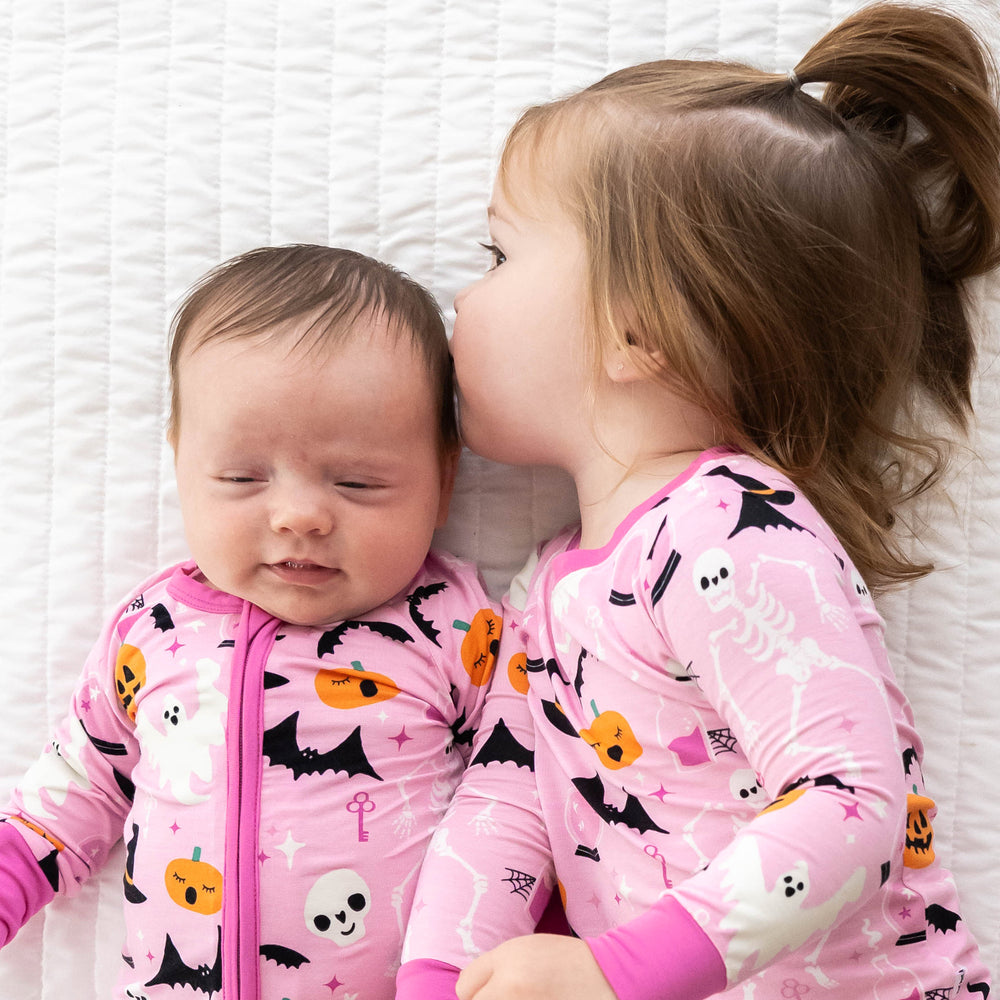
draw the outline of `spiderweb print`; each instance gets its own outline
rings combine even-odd
[[[924,996],[925,1000],[949,1000],[954,988],[949,987],[925,991]]]
[[[520,895],[526,902],[529,898],[533,887],[537,880],[535,876],[507,867],[509,876],[500,881],[509,882],[512,886],[511,893]]]
[[[737,739],[728,727],[707,731],[713,753],[717,756],[722,753],[736,753]]]

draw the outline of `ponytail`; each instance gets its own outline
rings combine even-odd
[[[965,22],[940,10],[879,4],[863,9],[834,28],[808,51],[793,72],[801,83],[826,82],[823,102],[851,125],[870,134],[895,156],[895,167],[903,172],[917,206],[921,262],[925,285],[927,314],[917,362],[917,376],[946,412],[962,425],[970,409],[969,384],[976,349],[964,311],[961,282],[1000,265],[1000,123],[991,87],[997,76],[988,52]]]

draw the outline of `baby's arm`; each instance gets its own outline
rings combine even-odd
[[[6,807],[0,811],[0,946],[7,943],[33,914],[52,899],[57,891],[72,894],[104,861],[112,845],[121,837],[123,819],[130,806],[131,772],[138,755],[132,727],[114,693],[114,663],[120,644],[111,622],[91,652],[64,720],[57,726],[52,741],[20,781]]]

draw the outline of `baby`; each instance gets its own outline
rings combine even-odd
[[[500,621],[473,567],[430,549],[433,532],[446,520],[458,453],[448,349],[439,311],[427,291],[389,266],[353,252],[314,245],[256,249],[213,269],[183,301],[172,327],[170,440],[191,561],[168,568],[140,584],[111,616],[91,654],[56,738],[18,786],[0,822],[0,945],[58,892],[72,893],[103,861],[120,836],[127,846],[123,881],[126,928],[117,998],[157,1000],[184,986],[208,998],[315,997],[343,991],[364,998],[392,997],[401,943],[425,846],[464,768],[496,650]]]

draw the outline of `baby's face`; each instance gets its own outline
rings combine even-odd
[[[382,328],[360,323],[344,345],[330,351],[289,350],[294,336],[214,341],[182,354],[179,367],[180,410],[175,450],[177,480],[185,529],[192,555],[211,586],[246,599],[290,624],[315,625],[345,620],[378,607],[405,588],[424,561],[434,529],[445,522],[454,464],[441,459],[434,401],[425,367],[405,337],[394,345]]]

